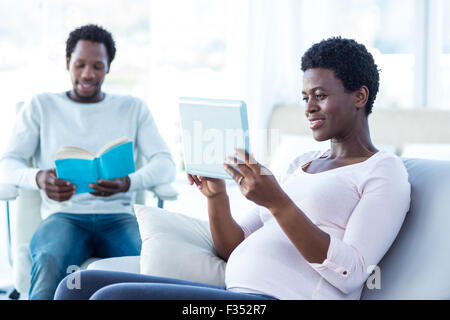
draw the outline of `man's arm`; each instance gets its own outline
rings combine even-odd
[[[2,183],[13,184],[19,187],[29,189],[38,189],[36,178],[39,169],[31,168],[29,164],[29,159],[35,155],[40,141],[40,121],[36,106],[36,97],[31,102],[23,107],[18,114],[16,120],[13,130],[4,153],[0,156],[0,180]]]

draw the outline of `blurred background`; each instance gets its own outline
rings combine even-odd
[[[65,42],[71,30],[88,23],[99,24],[111,32],[116,40],[117,54],[105,81],[104,90],[108,92],[133,95],[145,100],[155,119],[161,133],[169,145],[179,168],[181,168],[182,150],[178,132],[177,99],[181,96],[191,96],[230,99],[242,99],[247,102],[251,129],[265,129],[274,106],[278,104],[302,105],[300,60],[303,53],[314,43],[332,36],[339,36],[353,38],[367,47],[381,70],[381,86],[374,111],[379,108],[404,109],[450,109],[450,0],[188,0],[0,0],[0,153],[5,146],[14,123],[16,102],[29,100],[32,95],[42,92],[59,92],[71,89],[70,77],[65,67]],[[253,149],[264,148],[265,139],[257,138],[252,141]],[[177,202],[198,216],[198,203],[189,209],[182,200]],[[181,188],[180,193],[186,199],[192,195]],[[9,270],[1,264],[1,274]]]
[[[184,96],[243,99],[247,101],[251,128],[256,129],[265,127],[275,104],[301,104],[301,83],[300,60],[303,53],[312,44],[330,36],[340,36],[353,38],[367,46],[381,70],[381,87],[375,108],[450,108],[450,69],[450,0],[277,0],[113,0],[0,0],[0,87],[3,94],[0,110],[0,148],[4,147],[15,117],[14,105],[42,91],[57,92],[70,89],[70,79],[65,67],[65,42],[70,31],[83,24],[96,23],[111,31],[116,40],[117,55],[104,86],[105,91],[139,96],[147,103],[156,120],[162,134],[171,147],[177,161],[181,160],[179,141],[177,137],[177,97]]]

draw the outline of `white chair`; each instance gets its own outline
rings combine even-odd
[[[18,188],[14,185],[4,184],[0,184],[0,200],[5,201],[6,213],[8,249],[8,257],[13,273],[13,282],[15,289],[9,296],[13,299],[18,299],[21,293],[28,293],[30,286],[30,282],[31,260],[29,250],[29,244],[35,231],[42,220],[40,212],[41,200],[41,196],[39,191],[22,189]],[[159,208],[164,207],[164,202],[178,199],[178,192],[173,188],[171,184],[158,185],[148,190],[144,190],[136,192],[136,204],[146,204],[146,191],[150,191],[157,199]],[[136,168],[140,169],[147,161],[139,152],[136,161]],[[79,268],[85,269],[90,263],[100,259],[93,257],[84,262]],[[10,214],[11,201],[15,200],[15,211],[13,215]],[[23,103],[17,103],[16,112],[20,109]],[[30,167],[34,161],[30,159]]]

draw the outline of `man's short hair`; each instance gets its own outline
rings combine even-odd
[[[301,68],[304,73],[307,69],[319,68],[328,69],[333,71],[336,78],[341,80],[346,91],[351,92],[355,92],[363,86],[366,86],[369,90],[369,95],[367,103],[365,107],[366,116],[372,113],[373,105],[379,89],[379,70],[373,58],[364,45],[358,43],[354,40],[337,37],[333,37],[315,44],[302,56]]]
[[[88,40],[92,42],[103,43],[106,48],[108,56],[108,64],[111,64],[115,56],[116,49],[114,40],[110,32],[107,31],[103,28],[97,25],[92,24],[88,24],[80,27],[74,30],[70,33],[68,38],[66,42],[66,57],[70,59],[75,47],[79,40]]]

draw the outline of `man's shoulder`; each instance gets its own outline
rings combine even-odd
[[[43,108],[48,106],[52,106],[56,104],[60,104],[64,93],[60,93],[42,92],[43,93],[38,93],[18,102],[17,106],[21,111],[21,109],[30,110],[33,112],[37,112]]]
[[[109,100],[124,102],[131,103],[138,105],[142,105],[144,104],[143,100],[135,96],[127,94],[105,93]]]
[[[142,99],[132,95],[106,93],[106,98],[105,102],[110,103],[120,108],[120,109],[125,108],[128,110],[133,109],[140,113],[147,110],[147,106],[146,104]]]
[[[42,92],[34,95],[33,98],[41,100],[42,99],[59,99],[64,98],[65,92]]]
[[[30,100],[32,104],[36,103],[40,105],[44,104],[44,105],[49,103],[58,101],[59,102],[64,99],[65,92],[57,92],[59,93],[51,92],[41,92],[43,93],[38,93],[32,96]]]

